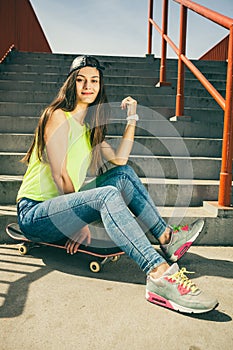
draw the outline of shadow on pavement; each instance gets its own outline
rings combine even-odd
[[[185,266],[187,270],[194,271],[195,273],[196,274],[192,275],[192,279],[202,276],[217,276],[229,279],[233,279],[233,262],[228,260],[214,259],[209,259],[195,253],[190,253],[188,252],[179,262],[179,267]]]
[[[27,259],[31,256],[34,258],[42,259],[43,264],[30,264],[30,262],[24,263],[22,256],[19,261],[9,260],[11,256],[15,258],[16,254],[11,254],[13,248],[5,246],[4,249],[5,254],[1,254],[0,261],[15,265],[16,269],[4,269],[7,273],[19,274],[19,278],[12,282],[0,280],[0,285],[8,284],[8,288],[7,293],[0,293],[0,297],[4,298],[4,302],[0,308],[0,318],[10,318],[20,316],[24,309],[28,295],[28,291],[31,283],[38,280],[53,271],[56,270],[66,274],[91,278],[135,284],[145,284],[145,275],[134,262],[127,256],[123,255],[119,261],[107,263],[99,273],[94,273],[89,270],[89,263],[92,259],[88,256],[83,254],[77,254],[73,256],[69,255],[63,250],[45,247],[35,248],[27,255]],[[205,276],[220,276],[226,278],[232,278],[233,265],[232,261],[210,259],[188,252],[179,265],[184,266],[191,271],[197,271],[194,277]],[[205,314],[193,315],[180,315],[185,317],[196,318],[202,320],[206,320],[214,322],[228,322],[232,320],[230,316],[217,310]],[[29,272],[25,266],[35,267],[35,271]],[[4,256],[8,258],[7,260],[4,260]],[[5,271],[2,267],[0,271]]]

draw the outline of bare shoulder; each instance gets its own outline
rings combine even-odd
[[[63,110],[59,109],[58,109],[54,111],[50,117],[46,125],[45,132],[45,137],[46,139],[50,137],[58,128],[63,132],[68,131],[69,128],[66,117]]]
[[[110,146],[104,139],[101,143],[101,148],[105,148],[110,147]]]
[[[51,116],[49,120],[49,124],[50,123],[54,125],[59,125],[65,121],[66,121],[66,117],[64,111],[62,109],[58,109],[54,111]]]

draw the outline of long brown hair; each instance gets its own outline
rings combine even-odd
[[[77,104],[76,82],[76,78],[79,72],[79,69],[70,74],[60,89],[57,95],[53,101],[43,112],[39,120],[35,133],[33,141],[27,153],[22,160],[22,162],[29,163],[30,158],[34,147],[37,147],[37,155],[40,161],[46,162],[46,159],[44,155],[45,145],[44,133],[46,125],[53,112],[58,109],[61,109],[68,112],[73,111]],[[87,114],[84,121],[87,123],[90,134],[90,141],[92,148],[92,156],[91,171],[97,173],[101,173],[102,159],[100,149],[100,145],[105,137],[107,129],[107,124],[110,114],[110,108],[105,91],[103,79],[103,74],[101,70],[99,70],[100,78],[100,89],[96,99],[93,103],[89,105]]]

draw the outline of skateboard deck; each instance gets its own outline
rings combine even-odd
[[[120,256],[124,254],[119,247],[115,246],[111,248],[102,248],[97,248],[93,246],[88,246],[80,245],[77,254],[80,253],[86,254],[92,256],[93,258],[89,264],[89,267],[91,271],[96,273],[102,270],[103,265],[110,261],[114,262],[119,260]],[[26,238],[16,223],[12,223],[6,226],[6,233],[14,240],[20,242],[18,248],[20,255],[25,255],[34,247],[45,246],[57,248],[66,250],[65,244],[67,240],[66,239],[52,243],[42,242],[35,242],[30,240]],[[98,246],[100,245],[100,241],[98,239]],[[103,247],[104,247],[104,240],[103,242]]]

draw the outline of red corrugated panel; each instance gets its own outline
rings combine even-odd
[[[229,35],[228,35],[216,45],[212,48],[209,51],[199,58],[201,60],[212,60],[223,61],[227,60],[228,56],[228,51]]]
[[[51,52],[50,46],[43,31],[32,7],[29,0],[0,0],[0,59],[13,43],[17,49],[21,51],[40,52]]]

